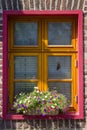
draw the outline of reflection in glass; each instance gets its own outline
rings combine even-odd
[[[35,86],[37,86],[37,83],[36,82],[30,83],[31,82],[25,83],[27,82],[23,83],[25,82],[17,82],[19,83],[15,83],[14,86],[14,95],[16,95],[22,92],[28,93],[33,91]]]
[[[72,33],[72,23],[68,22],[49,22],[48,25],[48,45],[71,45]]]
[[[57,93],[62,93],[63,94],[67,97],[70,102],[71,100],[71,83],[66,82],[68,83],[64,82],[50,82],[49,84],[48,82],[48,87],[51,92],[54,88],[55,89],[59,92]]]
[[[15,23],[15,27],[14,38],[14,43],[15,45],[26,46],[26,45],[29,46],[37,46],[38,42],[38,27],[37,23],[33,22],[27,23],[29,22],[23,23],[17,22],[19,23]]]
[[[70,80],[71,76],[71,57],[69,56],[49,56],[48,59],[48,79],[68,79],[69,78]]]
[[[37,57],[35,56],[16,56],[14,59],[15,63],[14,68],[14,75],[15,79],[37,79]]]

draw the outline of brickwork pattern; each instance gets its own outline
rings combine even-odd
[[[0,130],[87,130],[87,0],[0,0]],[[77,9],[83,10],[84,14],[84,94],[85,100],[84,104],[85,114],[85,119],[83,120],[63,120],[65,119],[57,120],[25,120],[21,121],[7,120],[9,121],[4,120],[1,118],[2,108],[2,73],[2,25],[2,19],[3,21],[2,14],[3,10],[79,10]]]

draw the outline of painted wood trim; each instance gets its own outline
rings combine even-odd
[[[78,20],[78,36],[77,40],[78,46],[78,71],[79,69],[78,78],[78,96],[79,108],[78,112],[74,113],[67,113],[67,115],[64,114],[53,117],[56,119],[61,118],[78,119],[83,119],[84,117],[83,102],[84,104],[83,91],[83,23],[82,25],[83,21],[82,22],[83,18],[83,15],[81,10],[76,10],[78,11],[4,11],[3,14],[3,111],[2,115],[4,119],[30,119],[34,118],[33,119],[37,118],[46,119],[49,117],[47,116],[44,117],[40,116],[32,116],[16,115],[12,114],[14,115],[8,115],[7,110],[7,104],[8,96],[7,98],[8,92],[7,86],[8,84],[8,64],[7,66],[8,60],[8,27],[7,29],[8,21],[8,17],[13,16],[11,15],[16,16],[20,16],[18,15],[25,16],[33,16],[31,15],[36,16],[72,16],[76,15],[76,16]]]
[[[84,57],[83,52],[83,15],[81,11],[78,16],[78,92],[79,98],[78,96],[79,100],[78,98],[79,106],[79,118],[84,118],[84,96],[83,98],[84,94],[84,89],[83,86],[84,88],[83,75],[84,75],[83,72],[84,65],[83,60],[83,55]]]

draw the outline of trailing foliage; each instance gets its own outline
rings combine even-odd
[[[67,107],[68,109],[69,105],[67,98],[64,95],[59,93],[55,90],[51,91],[47,91],[43,92],[37,89],[39,88],[35,87],[34,91],[30,93],[24,94],[26,93],[21,93],[15,97],[15,102],[14,100],[13,108],[17,111],[15,112],[20,113],[32,115],[32,114],[37,115],[54,115],[52,114],[56,115],[58,114],[60,110],[64,112],[66,109]]]

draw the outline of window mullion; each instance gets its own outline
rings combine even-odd
[[[76,62],[77,58],[76,60],[76,54],[73,54],[72,59],[72,91],[71,89],[72,93],[72,104],[74,107],[75,111],[76,111],[78,106],[77,101],[77,99],[76,99],[78,95],[77,94],[77,76],[76,75],[77,71],[76,73],[77,69]]]
[[[48,68],[47,62],[47,58],[45,53],[42,53],[42,91],[46,91],[48,89],[47,82],[48,70],[48,69],[47,66]]]
[[[43,54],[39,53],[38,62],[38,86],[39,90],[42,90],[42,55]]]
[[[13,102],[14,88],[14,58],[12,53],[10,53],[9,56],[9,68],[10,66],[9,73],[8,77],[9,75],[8,79],[9,77],[8,87],[9,85],[9,97],[10,107],[11,107]]]

